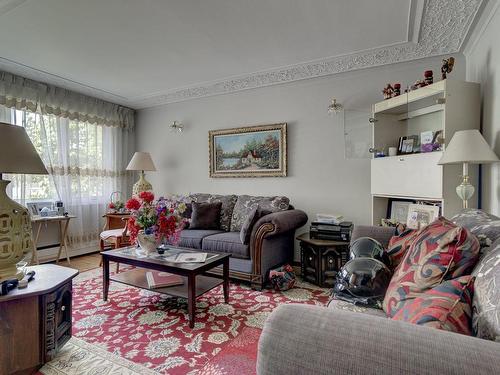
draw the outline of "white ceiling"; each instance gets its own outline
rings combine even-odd
[[[0,0],[0,69],[23,75],[136,108],[296,80],[378,65],[458,51],[467,35],[482,0],[268,0]]]

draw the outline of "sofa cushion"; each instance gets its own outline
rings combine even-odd
[[[388,245],[387,252],[391,262],[391,267],[394,271],[399,265],[403,259],[415,237],[418,235],[419,231],[414,229],[406,229],[405,231],[398,235],[391,237]]]
[[[215,234],[224,232],[220,230],[206,230],[190,229],[186,229],[181,232],[180,236],[180,240],[177,246],[198,249],[202,249],[202,242],[203,238]]]
[[[230,253],[232,257],[246,259],[250,259],[249,244],[242,244],[240,240],[240,232],[223,232],[223,233],[215,234],[204,238],[202,242],[202,249],[208,252],[213,252]]]
[[[190,225],[190,229],[198,229],[211,230],[220,228],[220,220],[221,202],[204,203],[192,202],[192,213]]]
[[[474,280],[473,276],[467,275],[452,280],[448,280],[429,290],[420,297],[407,301],[401,309],[396,313],[392,319],[435,328],[463,334],[471,335],[471,327],[473,284]]]
[[[222,195],[202,193],[191,194],[190,197],[191,201],[202,203],[207,202],[211,203],[216,202],[221,202],[222,204],[220,214],[220,228],[225,231],[229,231],[230,229],[232,213],[237,199],[237,195]]]
[[[383,310],[375,308],[368,307],[356,305],[352,303],[345,301],[333,299],[328,302],[328,308],[347,311],[356,312],[379,317],[383,318],[387,318]]]
[[[458,225],[469,229],[472,233],[478,237],[481,245],[482,251],[486,251],[489,246],[498,239],[500,239],[500,218],[478,209],[465,209],[458,214],[452,217],[451,221]]]
[[[283,196],[267,197],[256,196],[240,195],[235,204],[231,220],[231,231],[240,231],[249,214],[254,208],[258,207],[262,210],[271,213],[281,211],[289,210],[289,199]]]
[[[492,246],[491,250],[480,259],[473,272],[473,276],[475,276],[473,304],[473,329],[474,335],[480,338],[492,340],[500,342],[500,241],[496,241],[496,246]]]
[[[395,271],[385,295],[383,307],[389,317],[393,317],[406,301],[416,298],[426,291],[436,286],[445,280],[456,278],[470,273],[477,260],[479,252],[479,241],[466,228],[458,227],[450,221],[441,217],[420,231],[411,244],[401,263]]]

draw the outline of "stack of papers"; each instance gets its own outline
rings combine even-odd
[[[202,263],[206,261],[208,254],[199,252],[177,252],[173,254],[169,251],[164,258],[165,261],[175,263]]]
[[[316,222],[332,224],[338,224],[343,221],[344,221],[344,217],[342,215],[332,214],[322,214],[320,213],[316,215]]]

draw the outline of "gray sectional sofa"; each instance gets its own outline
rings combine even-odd
[[[198,193],[189,196],[190,201],[202,203],[207,202],[211,203],[218,202],[222,203],[220,215],[220,229],[211,230],[201,229],[186,229],[182,231],[179,246],[200,249],[207,252],[223,252],[231,254],[230,263],[230,277],[251,282],[252,287],[260,290],[267,279],[269,270],[293,260],[295,231],[307,222],[307,216],[303,211],[295,209],[289,203],[289,199],[281,196],[273,197],[260,197],[244,195],[222,195]],[[266,213],[256,221],[251,230],[250,242],[243,244],[240,238],[240,231],[247,217],[256,206]]]
[[[280,306],[267,318],[259,343],[257,369],[258,375],[324,374],[465,374],[500,374],[500,218],[490,215],[478,210],[469,210],[451,219],[458,225],[465,227],[478,236],[483,246],[482,255],[473,272],[475,277],[474,288],[472,324],[474,337],[388,319],[382,310],[358,306],[342,301],[332,300],[328,307],[290,304]],[[394,230],[387,227],[355,227],[351,240],[365,236],[376,238],[386,246]]]

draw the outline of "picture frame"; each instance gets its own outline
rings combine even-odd
[[[210,178],[231,177],[287,177],[287,123],[282,123],[276,124],[253,126],[209,131],[209,174]]]
[[[408,210],[407,227],[413,229],[419,229],[429,224],[435,220],[439,217],[440,207],[435,205],[414,204],[410,204]]]
[[[406,224],[408,216],[409,205],[416,202],[413,200],[394,199],[390,198],[388,204],[388,211],[387,216],[391,222],[395,223],[399,223]]]

